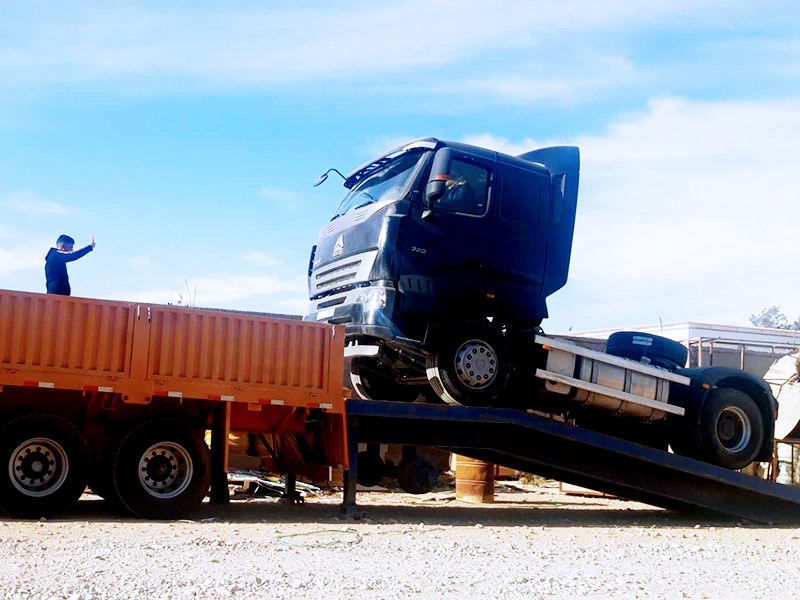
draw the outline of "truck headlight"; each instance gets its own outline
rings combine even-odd
[[[387,297],[386,288],[378,287],[372,287],[368,288],[364,288],[357,297],[356,302],[362,305],[364,312],[372,312],[386,308],[387,304]]]

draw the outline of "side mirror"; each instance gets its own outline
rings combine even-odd
[[[321,175],[312,185],[313,187],[317,187],[326,181],[328,177],[329,173],[334,172],[339,175],[342,179],[346,181],[346,178],[341,172],[334,168],[331,168]]]
[[[426,192],[425,196],[426,200],[426,206],[430,209],[434,203],[445,195],[446,191],[446,179],[442,176],[438,174],[439,179],[430,180],[426,187]]]
[[[446,181],[450,178],[448,176],[452,154],[451,148],[442,148],[435,155],[431,169],[431,177],[426,187],[425,198],[425,206],[428,211],[432,210],[434,203],[445,195],[446,191]]]

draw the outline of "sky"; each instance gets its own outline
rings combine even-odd
[[[800,219],[800,4],[792,1],[684,0],[439,1],[351,2],[27,2],[0,1],[0,289],[44,292],[44,255],[62,232],[75,237],[77,249],[96,236],[96,250],[68,267],[74,296],[165,303],[179,295],[198,306],[302,315],[308,305],[306,275],[311,247],[344,193],[336,179],[313,189],[315,178],[331,166],[347,172],[403,141],[423,136],[462,141],[514,154],[549,145],[579,145],[582,169],[569,282],[549,299],[549,334],[687,321],[748,326],[750,315],[777,304],[792,323],[800,314],[799,239]]]

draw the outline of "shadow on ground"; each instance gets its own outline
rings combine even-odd
[[[341,510],[340,497],[311,498],[305,504],[288,504],[272,498],[234,501],[227,505],[204,504],[183,519],[196,522],[271,523],[293,523],[342,524],[353,523],[470,526],[479,525],[497,527],[539,526],[556,527],[654,527],[658,528],[706,526],[735,527],[744,524],[752,528],[760,525],[720,517],[670,511],[646,506],[635,502],[584,499],[572,503],[566,495],[563,500],[537,500],[504,501],[486,505],[471,505],[456,501],[437,501],[429,503],[398,502],[395,494],[387,494],[383,500],[378,494],[370,494],[369,501],[359,504],[355,514],[347,515]],[[51,520],[56,521],[123,522],[142,522],[121,514],[101,498],[86,496],[69,511]]]

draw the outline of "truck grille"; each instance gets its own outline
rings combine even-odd
[[[311,284],[310,295],[312,299],[355,287],[359,284],[368,281],[369,275],[378,252],[373,250],[343,259],[318,268],[312,275],[310,280]]]
[[[329,293],[332,291],[339,290],[355,282],[361,262],[360,259],[320,271],[313,276],[313,288],[312,293],[315,295]]]

